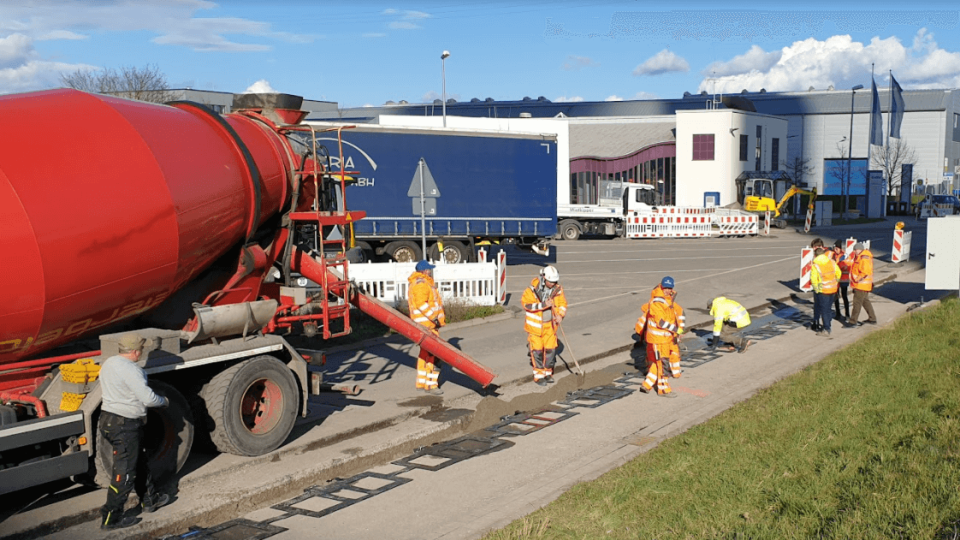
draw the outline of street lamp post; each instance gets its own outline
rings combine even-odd
[[[854,99],[856,91],[863,88],[863,85],[856,85],[851,90],[851,102],[850,125],[848,143],[848,158],[846,178],[842,186],[843,202],[843,208],[841,214],[841,220],[845,220],[849,206],[848,200],[849,196],[849,189],[851,177],[852,151],[852,140],[854,109]]]
[[[450,51],[444,50],[441,55],[442,73],[442,101],[443,127],[446,127],[446,106],[445,83],[445,59],[450,56]]]

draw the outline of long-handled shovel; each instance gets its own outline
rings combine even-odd
[[[558,327],[559,327],[565,343],[566,347],[570,349],[570,354],[574,361],[580,376],[585,375],[581,368],[571,347],[570,348],[570,343],[568,339],[565,334],[565,332],[563,328],[562,323],[558,323]]]

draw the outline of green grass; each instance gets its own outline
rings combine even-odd
[[[847,539],[898,538],[959,538],[960,526],[960,305],[955,300],[899,320],[893,328],[882,330],[761,392],[757,395],[592,482],[577,485],[550,505],[486,537],[492,540],[523,538],[571,539],[704,538],[824,538]]]

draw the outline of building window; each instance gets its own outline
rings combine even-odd
[[[714,134],[695,134],[693,137],[693,161],[714,160]]]
[[[772,138],[771,143],[771,171],[778,171],[779,153],[779,138]]]
[[[960,127],[960,114],[956,113],[954,115],[954,127],[955,129],[959,127]]]
[[[762,155],[761,151],[762,133],[762,126],[758,125],[756,128],[756,140],[755,163],[755,171],[761,171],[761,159]]]
[[[748,136],[744,134],[740,136],[740,161],[744,162],[748,161]]]

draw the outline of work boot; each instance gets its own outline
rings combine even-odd
[[[747,340],[738,351],[738,353],[744,353],[753,342],[751,340]]]
[[[424,389],[425,394],[437,396],[443,395],[443,391],[438,387],[434,387],[436,388]]]
[[[548,382],[547,384],[546,378],[542,378],[535,381],[535,383],[539,386],[547,386]]]
[[[670,398],[676,398],[679,396],[678,395],[672,392],[668,393],[659,395],[661,396],[659,397]]]
[[[104,520],[102,521],[100,526],[101,530],[112,530],[130,527],[137,524],[139,520],[132,516],[125,516],[121,515],[112,518],[109,516]]]
[[[551,375],[546,375],[544,379],[547,383],[551,383],[551,384],[556,382],[553,376]]]
[[[639,388],[639,391],[643,393],[648,394],[650,393],[652,389],[648,389],[641,385]]]
[[[170,496],[164,492],[147,498],[141,502],[142,513],[151,513],[164,506],[170,502]]]
[[[878,321],[874,320],[868,320],[863,323],[864,324],[877,325],[878,323]]]

